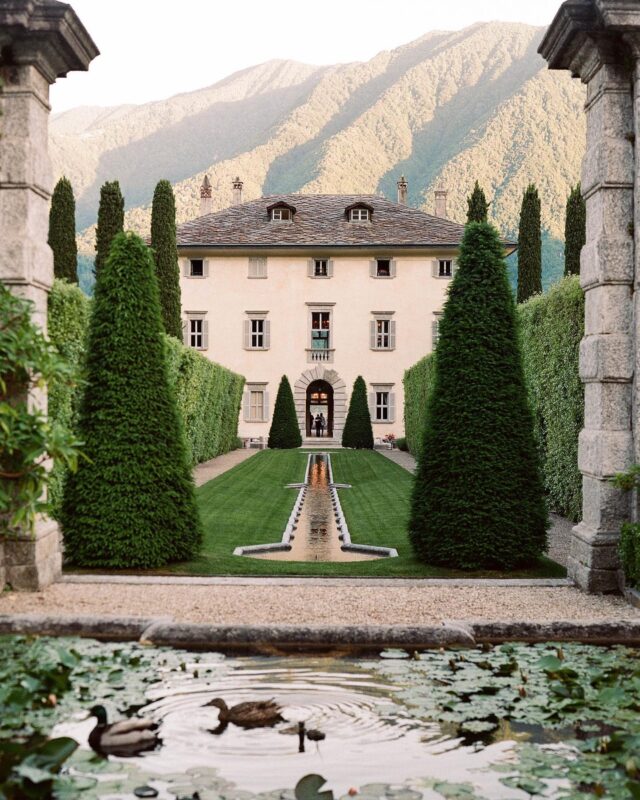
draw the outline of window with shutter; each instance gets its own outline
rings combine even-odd
[[[245,422],[263,422],[268,420],[268,394],[266,390],[267,383],[248,383],[245,390],[243,406],[243,414]]]
[[[453,263],[452,259],[439,259],[438,264],[438,277],[443,278],[452,278]]]
[[[267,261],[266,257],[250,257],[248,265],[248,278],[267,278]]]
[[[208,337],[209,333],[208,326],[208,322],[205,317],[205,312],[187,312],[187,318],[183,326],[183,340],[185,345],[194,349],[203,350],[208,349]]]
[[[395,322],[391,318],[394,312],[390,311],[388,312],[372,312],[374,317],[370,324],[370,348],[376,350],[391,350],[395,349]]]
[[[390,423],[395,421],[395,394],[392,392],[393,384],[372,384],[373,391],[371,395],[371,413],[372,421],[378,423]]]
[[[246,312],[249,318],[244,320],[243,325],[243,345],[245,349],[254,350],[265,350],[270,348],[270,326],[269,321],[265,318],[267,312]]]

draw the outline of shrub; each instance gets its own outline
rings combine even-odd
[[[396,445],[399,450],[403,451],[408,452],[408,447],[406,437],[399,437],[396,441]]]
[[[90,314],[91,301],[87,298],[77,285],[55,279],[48,301],[48,336],[60,354],[78,377],[82,377],[86,348],[86,337]],[[81,381],[73,383],[55,378],[50,382],[48,397],[48,412],[50,419],[73,431],[78,430],[78,415],[80,394],[82,385]],[[49,498],[54,518],[59,517],[63,485],[67,472],[67,465],[62,461],[57,461],[49,477]]]
[[[31,304],[15,296],[0,282],[0,479],[0,537],[31,531],[38,513],[50,511],[44,496],[50,477],[46,467],[47,458],[59,459],[72,468],[77,466],[78,442],[63,424],[48,421],[35,405],[27,402],[29,391],[53,381],[70,385],[74,378],[73,370],[59,355],[53,346],[31,320]]]
[[[630,586],[640,588],[640,524],[636,523],[627,523],[622,526],[621,530],[619,550],[620,559],[626,581]]]
[[[521,207],[518,240],[518,274],[517,299],[519,303],[526,301],[529,297],[542,292],[541,229],[541,204],[536,185],[530,184],[524,193]]]
[[[154,567],[195,556],[201,541],[201,530],[175,397],[168,381],[165,346],[154,267],[150,251],[135,234],[117,234],[111,246],[110,255],[98,273],[90,325],[86,369],[87,384],[80,409],[79,429],[88,458],[66,480],[61,514],[67,555],[78,566],[118,568],[129,567]]]
[[[174,390],[179,414],[184,428],[188,463],[192,466],[237,448],[237,427],[244,383],[243,377],[209,360],[200,353],[183,345],[172,337],[165,336],[165,349],[168,365],[169,381]]]
[[[160,180],[156,186],[153,198],[151,224],[151,244],[153,249],[159,290],[161,310],[164,327],[167,334],[181,340],[182,338],[181,301],[179,279],[178,258],[176,242],[175,200],[171,184],[166,180]]]
[[[287,376],[283,374],[278,390],[268,440],[268,447],[275,449],[290,449],[300,447],[302,443],[302,439],[296,413],[293,395]]]
[[[582,477],[578,467],[578,437],[584,421],[584,389],[579,376],[578,360],[580,343],[584,328],[584,295],[576,275],[561,280],[543,295],[532,298],[517,309],[525,379],[534,419],[534,430],[542,465],[543,480],[551,509],[575,521],[580,518],[582,505]]]
[[[503,248],[498,232],[486,223],[468,223],[463,237],[456,275],[452,283],[440,326],[440,335],[435,355],[435,380],[427,411],[424,436],[413,490],[409,535],[417,557],[427,563],[468,569],[491,568],[510,569],[540,557],[546,546],[547,514],[518,344],[514,305],[503,259]]]
[[[54,262],[54,274],[56,278],[63,278],[72,283],[78,283],[77,264],[77,251],[75,223],[75,201],[72,186],[67,177],[62,177],[56,185],[52,197],[49,216],[49,222],[48,243],[52,249]]]
[[[113,238],[119,233],[123,231],[124,223],[124,201],[118,181],[107,182],[101,187],[96,232],[96,253],[94,271],[97,276],[109,255]]]
[[[422,441],[429,397],[433,386],[434,370],[435,362],[433,353],[426,356],[406,371],[403,380],[405,399],[404,414],[405,434],[408,450],[414,455],[418,454]]]
[[[355,380],[350,400],[348,412],[342,437],[342,446],[359,449],[372,449],[374,444],[370,413],[367,401],[366,384],[362,376],[358,376]]]
[[[581,193],[581,184],[579,183],[571,191],[566,204],[565,231],[565,247],[564,252],[565,260],[564,275],[580,275],[580,256],[581,250],[586,240],[586,205]]]

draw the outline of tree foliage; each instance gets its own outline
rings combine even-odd
[[[71,283],[78,283],[77,264],[77,251],[75,221],[75,200],[71,183],[66,177],[62,177],[56,184],[52,197],[49,215],[49,223],[48,242],[53,252],[55,277],[67,280]]]
[[[116,235],[124,230],[124,201],[118,181],[107,182],[101,187],[96,232],[96,255],[94,269],[96,277],[108,258],[112,241]]]
[[[114,238],[108,258],[98,273],[90,325],[86,370],[87,384],[80,410],[79,428],[89,458],[66,480],[62,512],[66,554],[78,566],[117,568],[130,567],[149,568],[193,557],[200,546],[201,530],[181,426],[167,373],[165,346],[153,260],[150,252],[138,236],[120,233]]]
[[[342,446],[351,448],[364,449],[372,449],[374,444],[370,413],[367,400],[366,384],[362,376],[358,376],[355,380],[350,400],[348,412],[342,437]]]
[[[276,399],[268,440],[268,447],[274,449],[290,449],[300,447],[302,443],[302,439],[298,422],[293,395],[287,376],[283,375],[280,382]]]
[[[435,381],[426,412],[425,431],[413,490],[409,534],[417,558],[431,564],[468,569],[494,568],[509,569],[534,560],[545,551],[547,516],[517,338],[514,304],[507,279],[499,233],[487,223],[470,223],[466,226],[456,272],[440,325],[440,335],[435,355]]]
[[[433,384],[435,363],[434,353],[430,353],[404,372],[403,382],[405,399],[404,404],[404,417],[405,435],[408,449],[414,456],[419,453],[424,432],[425,414]]]
[[[43,389],[52,381],[69,384],[75,380],[74,371],[60,356],[53,345],[45,339],[42,333],[31,320],[32,305],[11,294],[4,284],[0,285],[0,536],[29,532],[33,527],[37,514],[50,511],[44,495],[51,476],[46,467],[46,462],[50,457],[64,462],[74,470],[77,465],[79,443],[65,426],[48,421],[37,406],[37,402],[27,403],[29,391]]]
[[[534,184],[530,184],[524,192],[521,208],[518,241],[518,276],[517,297],[518,303],[523,302],[533,295],[542,293],[541,225],[541,204],[537,189]]]
[[[153,198],[151,224],[151,244],[154,254],[163,323],[167,334],[182,340],[181,303],[176,235],[175,202],[173,190],[169,181],[161,179],[156,186]]]
[[[580,275],[580,252],[586,241],[586,205],[582,196],[580,182],[571,191],[566,204],[565,231],[565,262],[564,275]]]
[[[477,179],[472,193],[467,199],[468,210],[467,213],[467,222],[487,222],[489,204],[486,199],[484,191],[480,186]]]

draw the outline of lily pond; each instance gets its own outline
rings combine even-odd
[[[389,650],[371,658],[285,657],[226,657],[217,653],[191,653],[126,644],[106,644],[88,640],[0,636],[0,800],[16,798],[190,798],[206,800],[329,800],[333,797],[394,800],[500,798],[640,798],[640,652],[629,648],[549,644],[509,644],[470,650],[409,652]],[[138,714],[159,724],[160,743],[156,749],[129,758],[99,755],[89,748],[88,737],[97,720],[87,715],[96,703],[105,706],[111,722]],[[219,696],[229,705],[274,698],[284,718],[269,727],[219,726],[218,709],[206,704]]]

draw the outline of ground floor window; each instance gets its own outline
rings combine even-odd
[[[373,422],[395,422],[395,394],[393,391],[393,384],[373,384],[370,396],[370,411]]]
[[[244,422],[267,422],[269,417],[267,383],[249,383],[246,387],[244,402]]]

